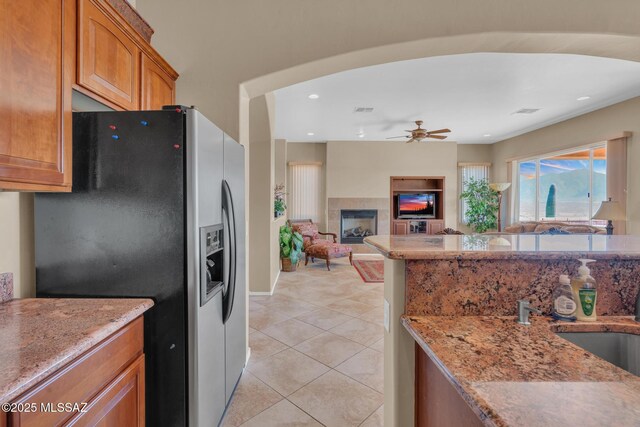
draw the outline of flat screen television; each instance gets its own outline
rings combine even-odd
[[[426,193],[402,194],[398,194],[398,218],[401,219],[429,218],[436,218],[436,192],[424,192]]]

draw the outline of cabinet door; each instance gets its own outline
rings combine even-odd
[[[415,349],[415,427],[456,427],[460,426],[471,427],[479,427],[484,426],[482,422],[436,365],[416,342]]]
[[[74,0],[43,0],[39,1],[1,1],[0,7],[0,189],[25,190],[46,190],[69,191],[71,182],[71,89],[75,66],[75,9]]]
[[[429,229],[428,234],[435,234],[439,232],[444,230],[444,221],[440,220],[430,220],[429,223]]]
[[[408,224],[409,226],[408,222],[404,221],[394,221],[393,224],[393,234],[396,235],[405,235],[409,233]]]
[[[140,70],[139,59],[140,51],[134,41],[91,0],[81,0],[77,3],[79,8],[78,55],[78,74],[77,79],[79,85],[101,96],[126,110],[137,110],[139,106],[139,92]]]
[[[173,105],[175,102],[175,82],[166,72],[144,53],[141,53],[141,71],[142,75],[141,92],[141,110],[160,110],[165,105]]]
[[[105,427],[114,426],[143,427],[145,423],[145,394],[144,355],[140,355],[137,360],[130,365],[95,398],[85,408],[86,412],[80,414],[71,420],[66,426],[101,426]]]

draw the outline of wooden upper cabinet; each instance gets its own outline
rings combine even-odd
[[[114,108],[127,110],[152,109],[160,109],[163,105],[175,104],[175,81],[178,75],[172,68],[111,6],[106,0],[78,0],[78,55],[77,88],[85,93]]]
[[[78,84],[83,87],[98,94],[122,108],[126,110],[139,110],[140,54],[140,49],[128,34],[113,20],[93,0],[79,0],[78,5],[78,36]]]
[[[69,191],[71,180],[71,90],[75,69],[75,0],[32,0],[28,1],[1,1],[0,7],[0,189],[12,190]]]
[[[163,106],[175,104],[175,80],[177,76],[171,76],[152,59],[144,53],[141,53],[142,74],[141,93],[141,110],[161,110]]]

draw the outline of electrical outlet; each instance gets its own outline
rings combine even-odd
[[[389,303],[385,298],[384,303],[384,327],[387,332],[390,332],[390,305]]]

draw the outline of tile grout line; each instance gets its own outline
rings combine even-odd
[[[299,280],[312,282],[314,286],[309,288],[309,293],[317,292],[321,300],[330,302],[324,305],[319,305],[312,295],[307,295],[299,288],[292,288],[292,292],[287,292],[288,287],[299,282],[279,283],[283,279],[278,280],[278,287],[279,293],[274,292],[270,298],[281,296],[285,304],[290,302],[292,306],[308,304],[315,307],[309,310],[293,316],[284,313],[276,308],[279,302],[274,302],[275,307],[268,305],[262,305],[260,301],[255,301],[259,310],[264,308],[286,318],[262,329],[252,328],[285,347],[268,356],[252,360],[253,363],[258,363],[291,349],[300,355],[305,356],[324,367],[326,371],[307,382],[297,389],[285,396],[253,373],[247,366],[247,371],[259,381],[280,396],[280,400],[242,423],[243,425],[284,400],[291,404],[315,421],[321,425],[326,426],[302,408],[291,401],[290,397],[305,387],[332,371],[349,379],[375,393],[383,396],[384,394],[348,374],[338,371],[336,368],[369,349],[381,354],[380,350],[371,347],[379,342],[385,335],[371,343],[364,344],[333,332],[335,328],[357,319],[368,324],[378,327],[380,326],[377,322],[360,318],[382,308],[359,301],[357,297],[367,293],[374,299],[377,293],[381,299],[383,295],[380,289],[373,288],[367,289],[357,288],[361,285],[360,277],[352,267],[346,266],[347,268],[339,272],[350,274],[341,280],[342,275],[332,273],[330,277],[317,278],[312,275],[320,272],[325,273],[324,267],[311,269],[302,276]],[[353,354],[337,363],[335,367],[328,366],[321,361],[294,348],[299,345],[312,340],[326,333],[363,347]],[[318,329],[319,333],[292,346],[263,331],[293,319]],[[307,315],[320,310],[328,310],[340,315],[348,318],[328,329],[322,328],[298,317]],[[335,280],[339,282],[338,286],[343,287],[346,295],[337,299],[322,297],[321,288],[325,281]],[[363,312],[355,315],[337,310],[328,306],[342,301],[358,303],[371,308]],[[384,405],[381,404],[364,417],[358,424],[359,427],[368,420],[371,416]],[[350,294],[349,289],[357,289],[354,293]],[[357,279],[358,284],[352,283]]]

